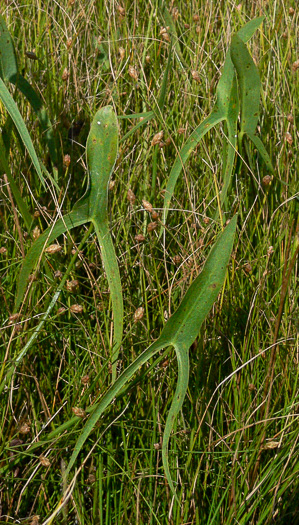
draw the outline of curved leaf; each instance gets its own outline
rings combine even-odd
[[[237,115],[232,115],[231,110],[230,102],[235,74],[233,65],[229,51],[224,62],[222,74],[216,89],[216,100],[215,105],[210,114],[193,132],[187,140],[177,157],[172,167],[166,187],[163,210],[162,225],[166,224],[170,203],[173,196],[175,186],[183,167],[205,133],[220,122],[224,120],[231,121],[230,129],[235,131],[236,127]],[[259,17],[249,22],[242,28],[238,32],[239,39],[245,42],[249,40],[262,22],[265,17]],[[231,175],[233,160],[232,158],[234,149],[235,139],[235,133],[231,133],[229,136],[230,147],[229,160],[224,181],[224,190],[221,196],[221,202],[224,202]],[[161,228],[159,238],[162,234],[163,228]]]
[[[0,76],[4,81],[6,80],[12,83],[23,93],[31,105],[39,120],[44,133],[44,137],[48,146],[51,159],[55,165],[57,162],[57,156],[53,133],[53,127],[41,100],[32,87],[20,73],[18,67],[14,45],[11,36],[5,23],[4,19],[0,14]]]
[[[223,285],[226,273],[226,269],[233,246],[237,217],[235,216],[223,232],[219,236],[215,244],[211,250],[202,271],[189,288],[178,309],[168,321],[162,331],[158,340],[149,347],[123,372],[100,401],[88,419],[78,439],[67,468],[66,475],[69,474],[85,442],[94,428],[104,411],[127,382],[131,379],[135,372],[161,349],[170,346],[174,346],[178,361],[178,382],[174,398],[166,421],[163,439],[162,454],[165,473],[171,489],[175,493],[174,487],[170,473],[168,457],[168,444],[174,421],[183,403],[188,385],[189,371],[189,358],[188,354],[189,348],[197,336],[203,322],[206,318]]]
[[[4,106],[11,117],[30,156],[38,175],[43,185],[45,186],[45,182],[37,156],[34,147],[27,129],[25,124],[19,111],[17,106],[9,92],[6,87],[2,79],[0,77],[0,98]]]
[[[36,267],[37,262],[46,246],[58,237],[58,236],[63,234],[75,227],[88,222],[87,209],[85,213],[81,211],[73,211],[56,222],[54,226],[49,226],[37,240],[36,240],[27,254],[18,278],[18,285],[17,294],[15,302],[15,311],[18,311],[24,296],[28,283],[29,276]]]

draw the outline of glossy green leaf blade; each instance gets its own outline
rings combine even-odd
[[[115,381],[116,377],[117,361],[120,347],[123,335],[123,323],[124,313],[122,289],[118,264],[113,244],[108,225],[105,223],[99,228],[97,223],[93,220],[94,225],[101,251],[101,254],[108,282],[112,301],[113,320],[114,332],[114,339],[112,353],[112,380]]]
[[[56,222],[54,226],[48,227],[38,239],[34,243],[25,258],[18,280],[18,284],[17,295],[15,303],[15,311],[18,311],[24,296],[28,283],[28,279],[35,267],[40,256],[45,247],[59,236],[76,227],[88,222],[88,216],[81,208],[80,211],[73,211]]]
[[[175,186],[182,169],[192,152],[196,147],[203,136],[205,135],[203,126],[208,125],[207,131],[220,122],[229,118],[230,99],[233,86],[233,81],[235,76],[233,64],[230,55],[228,51],[224,64],[222,73],[216,89],[216,100],[215,105],[210,114],[194,131],[187,140],[176,159],[170,173],[166,188],[163,210],[162,223],[166,223],[170,202],[173,196]],[[241,40],[245,42],[249,40],[262,22],[265,17],[260,17],[247,23],[244,27],[239,30],[237,34]],[[232,162],[231,158],[232,152],[230,154],[230,164],[226,173],[226,178],[224,182],[224,193],[222,199],[222,203],[225,198],[227,189],[229,183],[228,176],[230,172]],[[230,141],[233,142],[234,137],[230,136]],[[163,233],[161,228],[160,235]]]
[[[102,256],[111,294],[114,326],[114,342],[112,372],[112,380],[116,380],[116,371],[118,352],[122,340],[123,332],[123,303],[122,290],[118,264],[109,229],[108,220],[108,193],[109,181],[116,161],[118,149],[118,126],[116,114],[110,105],[99,110],[96,114],[93,120],[87,142],[86,151],[90,177],[89,210],[89,215],[94,225],[99,242]]]
[[[235,157],[236,153],[237,137],[237,124],[239,112],[239,101],[237,89],[237,83],[236,76],[234,75],[232,84],[226,122],[228,133],[227,156],[225,160],[225,164],[223,176],[223,185],[220,196],[220,201],[221,207],[225,204],[228,191],[231,180]],[[216,215],[218,218],[218,209]]]
[[[258,71],[250,55],[244,42],[240,39],[238,35],[233,35],[230,50],[232,60],[237,72],[238,82],[240,90],[241,110],[241,126],[240,141],[245,133],[254,133],[258,122],[261,83]]]
[[[261,16],[252,20],[247,23],[239,30],[238,30],[237,34],[241,40],[245,43],[253,36],[255,32],[259,27],[261,25],[265,18],[265,16]]]
[[[170,474],[168,459],[168,443],[174,421],[183,403],[188,384],[189,372],[188,350],[198,334],[202,323],[208,314],[223,284],[226,272],[226,268],[232,249],[236,225],[236,215],[223,232],[219,236],[209,255],[201,273],[190,287],[178,309],[168,321],[162,331],[158,340],[143,352],[118,378],[101,400],[85,425],[77,441],[67,469],[68,476],[85,442],[94,428],[102,414],[115,397],[132,377],[136,371],[160,350],[165,347],[174,345],[178,361],[178,382],[176,391],[166,423],[163,441],[163,461],[165,472],[171,488],[174,489]]]
[[[210,252],[201,272],[189,288],[180,305],[176,311],[171,317],[163,329],[161,335],[177,348],[184,349],[188,349],[194,341],[198,334],[202,323],[206,318],[222,287],[226,273],[226,268],[232,251],[237,219],[236,215],[230,222],[223,232],[218,237]]]
[[[14,46],[9,32],[5,23],[4,19],[0,13],[0,76],[3,80],[8,79],[12,76],[18,74],[18,68]]]
[[[111,105],[107,106],[97,111],[92,121],[86,145],[86,154],[89,172],[90,183],[89,204],[89,216],[100,222],[108,220],[108,191],[109,181],[116,161],[118,149],[118,129],[117,118]]]
[[[19,111],[12,97],[6,87],[2,79],[0,77],[0,98],[4,106],[11,117],[30,156],[38,175],[43,185],[45,186],[45,182],[37,156],[34,147],[27,129],[25,124]]]

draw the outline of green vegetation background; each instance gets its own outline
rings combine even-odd
[[[220,226],[214,221],[222,172],[225,129],[219,126],[208,133],[191,156],[176,187],[163,237],[149,225],[161,219],[165,185],[176,155],[190,133],[211,111],[221,70],[232,35],[250,19],[264,14],[265,21],[247,46],[259,70],[262,86],[259,132],[274,166],[274,177],[269,174],[252,147],[240,161],[232,182],[225,218],[239,212],[237,238],[224,290],[190,351],[191,370],[188,394],[171,438],[170,463],[180,503],[174,500],[167,484],[161,461],[161,436],[176,384],[177,370],[174,352],[155,361],[137,374],[134,385],[120,396],[101,419],[79,455],[78,467],[84,462],[67,503],[52,523],[85,524],[157,524],[299,523],[298,490],[298,318],[296,283],[298,156],[298,9],[295,2],[267,1],[232,3],[225,1],[160,2],[38,1],[29,2],[6,2],[1,11],[15,43],[20,70],[43,100],[54,129],[58,158],[54,171],[36,118],[21,94],[11,88],[39,156],[58,184],[45,190],[31,165],[30,158],[13,134],[10,160],[11,172],[32,215],[36,236],[55,220],[58,208],[67,213],[86,187],[85,145],[91,120],[99,107],[112,104],[118,116],[147,112],[155,108],[168,58],[171,33],[178,40],[172,59],[163,112],[122,141],[109,193],[110,228],[120,268],[125,303],[125,338],[118,360],[118,374],[158,337],[167,318],[174,312],[192,281],[200,271]],[[47,437],[48,433],[94,403],[111,384],[111,302],[96,237],[91,233],[72,271],[69,282],[34,345],[1,396],[1,523],[45,523],[58,505],[66,488],[64,473],[82,424],[30,452],[29,445]],[[1,325],[0,348],[1,363],[10,362],[22,351],[69,265],[75,245],[79,246],[86,232],[82,227],[59,239],[60,252],[46,254],[20,318],[12,317],[18,276],[24,256],[32,243],[22,219],[16,220],[15,204],[3,174],[1,178]],[[120,119],[120,139],[136,125],[136,119]],[[149,201],[158,217],[145,210],[142,200]],[[7,119],[4,108],[0,105],[1,128]],[[157,146],[152,139],[163,130]]]

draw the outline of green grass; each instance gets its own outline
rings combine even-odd
[[[3,390],[1,394],[1,523],[137,524],[242,524],[299,523],[298,498],[298,314],[296,280],[298,244],[298,128],[298,76],[296,48],[298,13],[295,2],[245,2],[238,8],[227,2],[178,2],[171,7],[163,2],[46,2],[6,2],[1,11],[13,39],[19,71],[42,99],[45,108],[34,112],[21,90],[5,82],[27,128],[38,157],[31,156],[0,102],[1,160],[1,320],[0,359]],[[123,289],[124,336],[116,367],[111,364],[114,336],[109,278],[105,273],[96,231],[83,223],[57,239],[62,249],[56,254],[44,253],[18,316],[13,318],[20,269],[36,235],[69,213],[88,185],[85,145],[96,110],[110,104],[119,118],[119,151],[108,195],[108,220]],[[111,386],[113,368],[118,378],[158,337],[201,270],[223,224],[239,213],[234,248],[223,288],[191,347],[189,383],[184,403],[174,423],[169,445],[170,471],[178,499],[174,498],[162,465],[162,441],[178,378],[176,354],[172,348],[162,348],[124,385],[88,435],[76,458],[77,477],[65,475],[74,450],[94,408]],[[166,214],[167,186],[178,154],[191,133],[213,112],[217,87],[232,36],[250,20],[260,16],[266,17],[246,46],[258,69],[262,87],[258,131],[240,126],[241,134],[258,133],[275,169],[272,175],[258,142],[236,141],[238,150],[227,189],[226,184],[230,164],[227,123],[218,124],[203,136],[181,167]],[[162,145],[151,145],[155,135],[163,130]],[[160,219],[144,208],[143,199],[150,202]],[[53,125],[53,136],[45,125],[44,109]],[[145,114],[147,122],[121,116]],[[241,84],[238,56],[231,55]],[[129,65],[135,68],[139,80],[130,76]],[[158,227],[148,233],[148,224],[158,221]],[[25,54],[34,51],[39,60],[32,60]],[[243,116],[249,106],[240,98]],[[82,312],[74,313],[74,305],[83,306]],[[143,234],[145,241],[137,242],[134,236]],[[60,509],[62,495],[69,497]],[[168,28],[169,40],[160,28]],[[76,408],[86,411],[78,418]],[[129,188],[136,197],[128,199]]]

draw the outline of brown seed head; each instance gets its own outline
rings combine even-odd
[[[150,55],[146,55],[145,60],[147,61],[145,62],[149,64],[151,60],[151,59]]]
[[[193,15],[193,20],[194,22],[198,22],[200,20],[200,16],[198,14],[194,14],[196,15]]]
[[[271,256],[274,251],[274,250],[273,246],[270,246],[267,251],[267,255],[270,256]]]
[[[180,255],[176,255],[173,257],[173,261],[175,265],[179,265],[181,261],[181,257]]]
[[[25,423],[20,427],[19,432],[20,434],[25,435],[29,433],[31,429],[29,424],[27,423]]]
[[[123,47],[119,47],[119,50],[118,50],[121,62],[124,58],[125,56],[125,49]]]
[[[40,233],[40,229],[37,225],[33,230],[32,235],[34,240],[38,239],[39,238],[41,231]]]
[[[178,128],[177,133],[180,135],[185,134],[186,130],[183,126],[182,128]]]
[[[169,28],[162,27],[160,31],[160,34],[165,41],[170,42],[170,38],[168,33],[167,30]]]
[[[172,16],[175,22],[176,21],[177,21],[179,17],[179,12],[178,8],[174,7],[171,12]]]
[[[114,187],[116,182],[115,180],[111,180],[109,183],[109,188],[110,192]]]
[[[117,8],[119,15],[123,17],[125,16],[125,8],[123,6],[119,5],[118,4]]]
[[[150,223],[149,223],[147,227],[147,231],[150,232],[156,229],[158,225],[158,223],[156,222],[152,222]]]
[[[291,122],[289,123],[294,124],[294,118],[292,114],[289,114],[287,117],[288,122]]]
[[[59,307],[61,308],[58,308],[57,313],[59,315],[63,315],[66,311],[67,310],[63,307]]]
[[[191,73],[192,77],[196,82],[200,83],[201,81],[200,76],[198,71],[194,70]]]
[[[5,254],[7,253],[7,248],[5,247],[1,247],[0,250],[0,254],[4,255]]]
[[[91,473],[91,474],[88,475],[87,482],[90,484],[92,484],[96,482],[96,477],[95,475]]]
[[[56,270],[58,271],[55,271],[54,276],[54,278],[58,279],[62,278],[62,272],[60,270]]]
[[[143,234],[138,234],[135,236],[135,240],[139,243],[145,241],[145,238]]]
[[[278,441],[269,441],[264,445],[264,449],[272,449],[279,448],[280,446],[280,442]]]
[[[142,307],[140,307],[135,311],[134,316],[134,322],[137,322],[143,318],[144,312],[144,308]]]
[[[289,10],[289,15],[292,16],[293,16],[295,12],[294,8],[290,7]]]
[[[21,316],[21,314],[19,313],[14,313],[16,314],[11,314],[13,315],[9,316],[9,324],[11,324],[18,320]]]
[[[39,458],[41,465],[45,467],[49,467],[51,463],[50,462],[48,458],[42,455]]]
[[[268,186],[272,180],[272,177],[269,175],[265,175],[267,176],[264,176],[262,180],[262,184],[265,186]]]
[[[36,515],[32,516],[30,523],[30,525],[39,525],[40,520],[40,516],[39,515]]]
[[[299,67],[299,60],[295,61],[292,65],[292,69],[295,73]]]
[[[75,314],[81,314],[83,311],[83,307],[81,305],[77,304],[74,304],[70,306],[70,311]]]
[[[75,279],[76,280],[67,281],[66,286],[67,291],[73,293],[78,292],[79,288],[79,281]]]
[[[40,213],[39,210],[36,210],[34,213],[34,218],[36,218],[40,217]]]
[[[67,68],[65,68],[62,74],[62,79],[63,81],[67,81],[69,77],[69,73]]]
[[[63,159],[63,163],[64,167],[68,168],[70,166],[71,162],[71,158],[69,154],[66,154]]]
[[[130,65],[128,69],[129,76],[135,80],[136,82],[138,79],[138,75],[137,71],[134,67]]]
[[[208,217],[204,217],[203,220],[203,221],[205,224],[209,224],[210,223],[210,219]]]
[[[75,416],[82,418],[83,418],[87,415],[86,414],[85,410],[79,407],[72,407],[72,410]]]
[[[145,200],[142,200],[142,202],[144,209],[150,213],[152,213],[153,209],[152,204],[149,202]]]
[[[133,205],[135,203],[136,197],[132,190],[129,187],[127,194],[127,198],[129,202]]]
[[[88,375],[86,375],[82,377],[81,380],[81,381],[83,385],[87,385],[88,384],[90,380],[90,376]]]
[[[251,273],[252,271],[252,267],[250,263],[246,263],[244,266],[244,269],[246,273]]]
[[[62,247],[58,244],[55,244],[48,246],[45,250],[46,253],[50,254],[54,254],[61,251],[62,249]]]
[[[153,220],[155,221],[159,218],[159,214],[154,210],[152,210],[151,215]]]
[[[285,139],[288,143],[291,147],[293,143],[293,140],[292,135],[288,132],[286,132],[285,135]]]
[[[72,38],[68,38],[66,42],[67,49],[69,50],[72,46]]]
[[[157,144],[162,140],[164,132],[162,131],[164,130],[161,131],[154,135],[153,139],[152,140],[151,145],[153,146]]]

